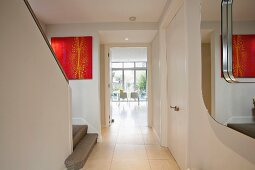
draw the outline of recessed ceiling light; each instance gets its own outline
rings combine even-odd
[[[126,38],[124,39],[127,41],[130,39]]]
[[[132,21],[136,21],[136,17],[134,16],[132,16],[128,18],[130,19],[128,20]]]

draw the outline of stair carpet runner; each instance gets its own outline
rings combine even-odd
[[[87,160],[89,155],[97,141],[98,134],[87,133],[88,126],[86,125],[73,125],[73,150],[72,154],[68,156],[69,157],[65,160],[65,164],[67,168],[67,170],[78,170],[82,168]]]

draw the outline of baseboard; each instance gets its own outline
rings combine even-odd
[[[97,142],[100,143],[102,143],[102,135],[100,134],[98,134]]]
[[[153,134],[154,133],[157,138],[157,139],[160,144],[160,138],[157,132],[152,125]]]

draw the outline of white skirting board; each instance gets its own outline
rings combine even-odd
[[[161,143],[161,142],[160,138],[158,134],[154,128],[153,126],[152,128],[153,132],[156,136],[159,143]]]

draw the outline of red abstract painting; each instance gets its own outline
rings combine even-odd
[[[255,35],[233,35],[233,42],[232,46],[233,50],[233,73],[234,77],[243,78],[254,78],[255,76]]]
[[[51,44],[54,51],[58,60],[65,72],[69,80],[70,79],[92,79],[92,38],[91,36],[88,36],[84,37],[52,37],[51,40]]]

